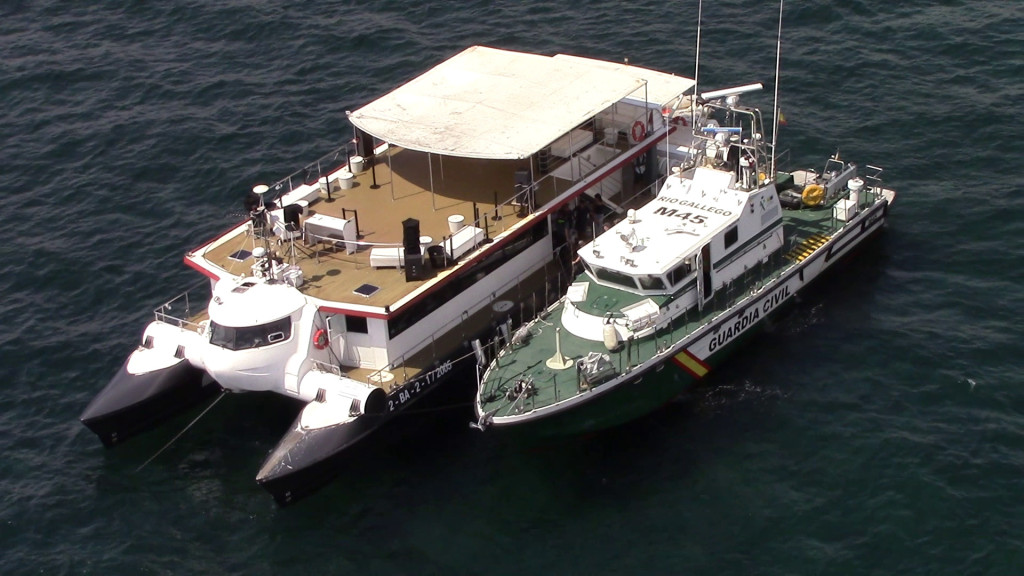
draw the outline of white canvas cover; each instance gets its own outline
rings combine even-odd
[[[553,57],[557,59],[565,59],[581,61],[589,65],[600,67],[623,74],[639,76],[647,80],[646,95],[646,101],[659,106],[675,103],[679,96],[692,88],[694,84],[692,79],[643,68],[624,63],[619,63],[597,60],[569,55],[560,54]],[[633,96],[644,97],[643,91]]]
[[[659,104],[666,103],[692,86],[691,80],[637,67],[563,55],[554,57],[475,46],[469,48],[382,97],[349,114],[352,124],[382,141],[410,149],[446,155],[488,159],[520,159],[528,157],[611,105],[627,96]]]

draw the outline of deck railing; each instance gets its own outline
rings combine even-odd
[[[211,292],[209,281],[204,281],[189,289],[161,305],[154,310],[155,320],[183,328],[197,329],[199,325],[196,319],[206,311],[210,301]]]
[[[464,313],[449,320],[434,330],[431,334],[409,348],[418,351],[410,355],[402,355],[383,368],[372,373],[367,378],[367,383],[382,382],[382,373],[387,372],[401,374],[403,378],[392,381],[391,389],[399,388],[410,380],[406,368],[410,356],[418,356],[424,354],[423,350],[429,350],[429,365],[450,359],[451,350],[437,350],[437,342],[442,339],[449,338],[448,333],[469,319],[469,314]],[[512,311],[505,313],[493,313],[495,317],[505,317],[510,331],[514,330],[530,318],[536,316],[539,308],[537,301],[538,290],[534,287],[528,290],[534,295],[529,300],[532,304],[531,313],[527,316],[521,311],[529,299],[520,298],[520,317],[516,318]],[[549,287],[550,282],[545,282],[541,306],[546,307],[557,304],[557,295],[564,293],[562,275],[560,273],[548,278],[555,280],[555,286]],[[495,324],[496,332],[480,344],[487,357],[494,357],[502,344],[507,343],[507,337],[497,333],[502,329]],[[478,314],[496,300],[489,295],[477,302]],[[509,286],[522,287],[529,276],[538,272],[518,276]],[[452,362],[464,359],[477,352],[471,351]],[[495,299],[501,299],[506,294],[501,294]]]
[[[293,173],[270,185],[271,196],[264,200],[271,201],[304,185],[314,185],[320,182],[339,169],[343,165],[350,165],[353,154],[353,143],[350,141]]]

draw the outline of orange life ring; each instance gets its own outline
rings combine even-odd
[[[638,120],[632,125],[631,134],[634,142],[638,142],[642,140],[646,134],[646,129],[644,123]]]
[[[688,126],[688,122],[685,115],[674,116],[671,120],[672,124],[684,126]]]
[[[326,330],[321,328],[316,331],[313,336],[312,341],[315,348],[322,350],[326,348],[329,343],[328,335]]]

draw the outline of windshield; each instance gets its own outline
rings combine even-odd
[[[637,287],[634,277],[628,274],[607,268],[596,266],[590,267],[597,279],[612,285],[636,291]]]
[[[291,333],[291,320],[288,316],[284,318],[262,325],[247,327],[231,327],[223,326],[211,321],[210,327],[211,333],[210,340],[211,344],[231,350],[241,350],[261,347],[287,340]]]

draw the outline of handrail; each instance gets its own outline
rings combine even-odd
[[[882,168],[871,165],[865,165],[865,168],[874,171],[870,174],[864,174],[864,179],[869,181],[871,189],[882,189],[882,185],[881,174],[883,170]]]
[[[350,163],[352,141],[349,141],[313,162],[270,185],[269,189],[275,194],[267,200],[275,200],[283,194],[295,190],[298,186],[315,184],[338,169],[342,165]],[[346,159],[343,163],[339,160],[343,157]],[[295,185],[297,180],[299,184]]]
[[[598,164],[593,163],[587,158],[578,154],[576,157],[580,166],[579,174],[579,178],[582,178],[583,176],[592,172],[598,167]],[[584,170],[585,164],[586,166],[587,170]],[[618,155],[612,155],[613,158]]]
[[[455,325],[463,321],[462,316],[456,316],[441,326],[432,333],[409,348],[418,352],[424,349],[441,337]],[[368,377],[368,381],[372,381],[374,377],[378,377],[382,371],[393,371],[401,367],[408,359],[409,354],[403,354],[382,368],[374,372]],[[482,304],[478,310],[483,308],[493,301],[489,293],[473,304],[470,308]],[[521,284],[531,273],[518,275],[509,286]],[[438,354],[436,350],[431,353],[431,360],[436,362],[447,358],[444,354]],[[468,355],[475,354],[471,350]]]
[[[656,196],[661,187],[664,182],[664,177],[660,177],[651,184],[632,195],[623,199],[618,205],[620,207],[628,204],[635,199],[645,195],[646,194],[652,194],[652,196]]]
[[[153,313],[156,321],[177,325],[180,329],[186,326],[198,328],[199,324],[188,320],[209,307],[209,282],[204,280],[154,309]],[[184,306],[184,312],[183,317],[175,313],[169,312],[180,306]],[[193,313],[192,308],[194,300],[204,307],[197,312]],[[195,293],[201,291],[205,294],[199,299]]]

